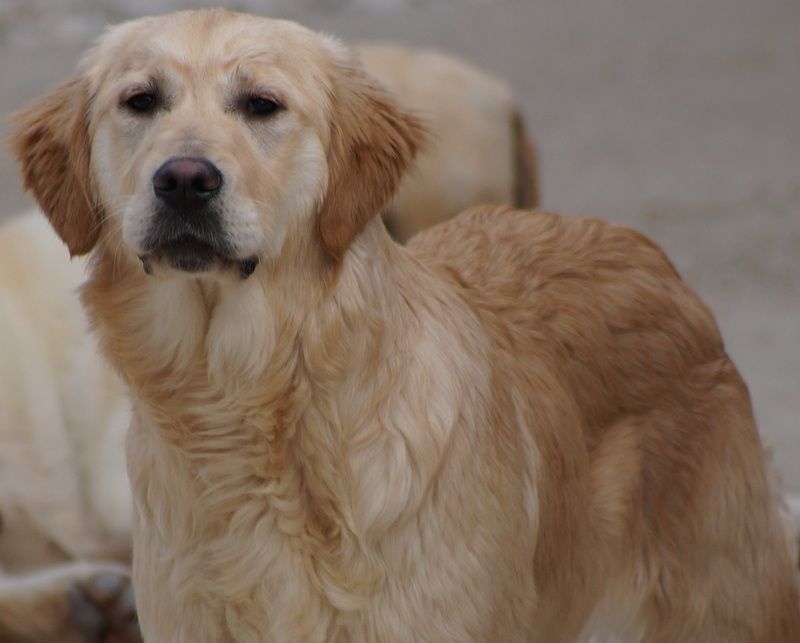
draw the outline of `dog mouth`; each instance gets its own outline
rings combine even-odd
[[[152,246],[148,251],[139,255],[145,274],[152,275],[154,264],[162,262],[173,268],[183,272],[192,273],[206,272],[214,268],[222,268],[235,267],[242,279],[248,278],[255,270],[259,263],[259,257],[253,256],[242,259],[233,257],[224,249],[190,235],[183,235]]]

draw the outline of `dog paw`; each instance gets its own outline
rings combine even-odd
[[[74,584],[69,591],[70,616],[73,625],[80,634],[84,643],[140,643],[142,639],[136,614],[133,590],[130,578],[121,572],[113,571],[102,571]]]

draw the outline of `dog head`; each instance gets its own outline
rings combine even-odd
[[[111,28],[83,58],[78,75],[16,116],[12,143],[22,167],[24,182],[73,254],[86,254],[98,243],[117,243],[124,253],[141,258],[146,271],[163,268],[193,273],[234,268],[245,278],[263,261],[276,260],[287,248],[318,244],[326,256],[338,261],[369,220],[386,204],[421,143],[422,130],[417,120],[405,112],[367,75],[338,42],[291,23],[215,10],[140,19]]]

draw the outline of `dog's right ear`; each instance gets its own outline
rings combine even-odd
[[[59,86],[53,91],[12,117],[13,130],[10,141],[20,165],[25,189],[31,191],[56,231],[68,247],[72,256],[85,254],[91,250],[99,237],[102,213],[93,196],[90,171],[90,143],[88,125],[88,116],[90,101],[87,83],[80,79],[74,79]]]

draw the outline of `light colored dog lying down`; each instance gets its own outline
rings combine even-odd
[[[87,55],[77,75],[20,114],[13,141],[28,186],[73,254],[91,254],[90,277],[81,295],[103,350],[123,376],[133,396],[133,418],[126,449],[134,502],[133,572],[144,638],[153,641],[580,641],[589,636],[636,641],[797,642],[800,630],[797,587],[745,385],[726,354],[713,317],[680,278],[659,248],[634,231],[603,222],[490,206],[475,208],[398,246],[378,218],[422,142],[423,127],[366,74],[339,42],[290,23],[206,10],[136,21],[111,29]]]
[[[539,192],[535,154],[512,94],[503,83],[441,52],[384,45],[362,45],[356,50],[367,71],[386,85],[405,106],[415,112],[434,135],[415,161],[413,168],[403,179],[384,216],[388,228],[395,238],[404,241],[420,230],[445,220],[473,205],[488,203],[503,203],[530,208],[538,206]]]
[[[85,278],[83,261],[69,262],[63,245],[54,235],[49,225],[38,213],[0,225],[0,456],[0,640],[94,641],[105,626],[112,623],[119,634],[136,635],[128,573],[130,554],[130,494],[124,473],[123,442],[131,411],[119,379],[99,356],[88,330],[84,313],[76,303],[76,287]]]
[[[72,635],[92,641],[101,622],[78,628],[75,622],[107,617],[117,636],[133,636],[124,617],[130,607],[115,602],[103,611],[99,603],[125,588],[123,576],[94,602],[82,602],[71,614],[67,600],[73,584],[90,591],[95,578],[108,583],[109,577],[126,573],[118,564],[71,562],[90,560],[130,562],[130,494],[123,464],[123,443],[131,412],[121,383],[97,351],[75,292],[85,278],[85,262],[76,258],[70,263],[65,248],[41,214],[30,213],[0,226],[0,366],[0,514],[4,522],[0,538],[0,638],[69,640]],[[420,227],[437,223],[482,200],[533,205],[536,194],[535,164],[511,93],[500,82],[443,53],[372,44],[359,48],[359,55],[380,78],[420,114],[438,135],[418,161],[416,170],[405,177],[400,192],[386,214],[387,223],[398,238],[405,239]]]

